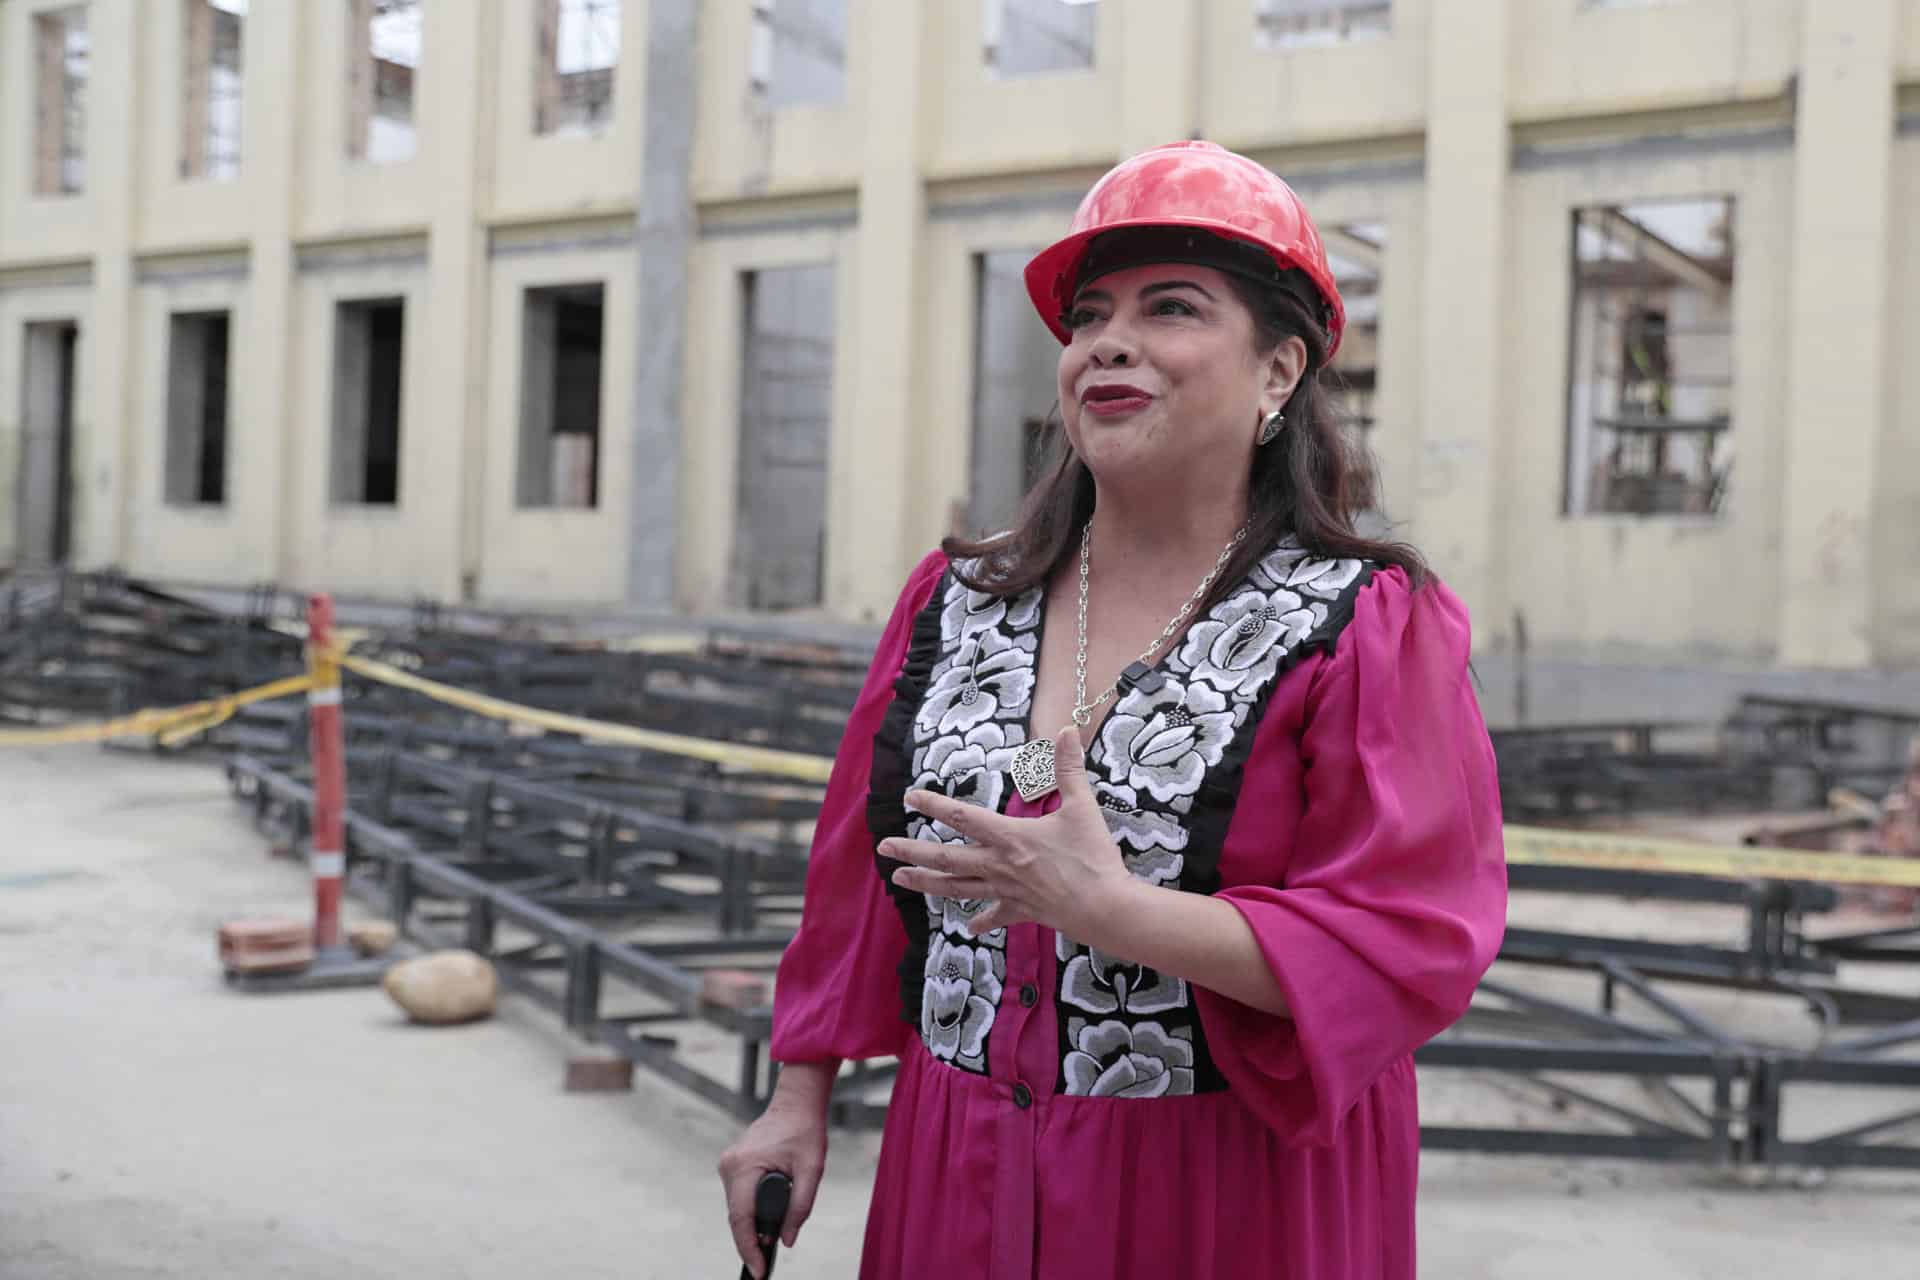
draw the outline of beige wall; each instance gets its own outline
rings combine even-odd
[[[698,423],[683,442],[681,473],[681,524],[678,554],[678,604],[687,611],[703,614],[728,608],[734,531],[739,518],[737,474],[744,325],[741,303],[745,273],[795,266],[835,264],[836,337],[854,329],[854,286],[849,229],[818,213],[795,219],[792,228],[729,233],[718,226],[696,248],[689,275],[686,402],[699,407]],[[872,481],[847,430],[855,422],[849,403],[858,353],[853,343],[837,339],[834,353],[833,422],[829,443],[829,492]],[[831,587],[848,561],[873,552],[861,537],[862,506],[856,501],[829,504],[825,577]],[[891,559],[892,548],[881,548],[878,558]]]
[[[443,569],[434,530],[445,525],[458,503],[459,486],[446,483],[448,473],[458,474],[445,440],[433,433],[420,355],[433,341],[427,306],[428,283],[424,240],[390,243],[382,255],[312,255],[299,271],[288,439],[293,458],[288,502],[282,514],[291,550],[284,571],[293,583],[326,584],[340,592],[409,596],[436,594]],[[397,297],[404,305],[398,502],[391,507],[335,504],[329,495],[334,426],[333,389],[337,309],[340,302]]]
[[[1792,275],[1786,330],[1788,367],[1786,437],[1790,483],[1784,493],[1778,654],[1790,661],[1854,665],[1870,660],[1877,585],[1871,533],[1876,520],[1870,504],[1879,468],[1879,446],[1888,409],[1887,266],[1892,255],[1891,144],[1896,127],[1893,61],[1898,6],[1891,0],[1857,0],[1849,6],[1808,5],[1803,12],[1801,62],[1797,88],[1790,260]]]
[[[621,49],[615,76],[612,123],[603,132],[589,136],[536,136],[533,131],[533,65],[537,50],[533,6],[523,0],[490,0],[497,8],[497,73],[488,90],[497,112],[492,161],[493,182],[485,214],[492,221],[504,223],[544,220],[561,211],[570,217],[633,211],[638,191],[641,109],[644,91],[646,0],[622,0]]]
[[[1624,157],[1605,162],[1558,159],[1511,179],[1507,223],[1511,267],[1503,294],[1507,344],[1502,354],[1505,432],[1499,444],[1497,487],[1504,497],[1498,538],[1508,552],[1507,600],[1526,615],[1531,639],[1551,650],[1626,661],[1681,649],[1704,657],[1769,658],[1777,613],[1784,455],[1784,332],[1775,320],[1786,311],[1792,156],[1785,144],[1744,148],[1730,140],[1723,149],[1704,145],[1697,155],[1664,159]],[[1734,464],[1727,510],[1719,516],[1645,518],[1619,515],[1563,516],[1572,210],[1585,205],[1718,194],[1734,197],[1736,218]],[[1482,617],[1480,630],[1500,629],[1506,620]]]
[[[127,480],[131,512],[131,536],[123,557],[130,572],[140,575],[243,584],[274,577],[279,515],[272,501],[283,459],[283,441],[276,425],[281,402],[244,373],[260,359],[261,345],[281,338],[261,325],[253,300],[247,261],[238,255],[170,259],[147,267],[135,288],[134,380],[138,412]],[[169,327],[173,313],[228,311],[229,315],[229,392],[226,433],[226,502],[219,506],[177,506],[165,501]]]
[[[773,110],[750,94],[751,0],[700,3],[692,190],[698,226],[684,299],[642,299],[634,222],[645,168],[648,2],[627,0],[612,124],[594,137],[534,137],[532,0],[427,0],[415,159],[378,167],[346,157],[347,5],[256,0],[247,25],[243,170],[231,183],[178,178],[180,25],[173,0],[92,0],[87,192],[53,201],[29,195],[31,15],[68,0],[0,0],[0,503],[9,503],[22,317],[64,307],[84,315],[79,560],[168,577],[495,601],[616,604],[626,595],[633,454],[630,381],[640,347],[662,325],[686,331],[673,599],[688,611],[726,607],[737,489],[742,271],[806,263],[836,263],[835,367],[825,574],[827,611],[850,619],[881,616],[910,564],[942,535],[968,481],[972,428],[974,254],[1046,243],[1097,173],[1136,147],[1197,133],[1249,152],[1293,180],[1321,221],[1386,225],[1376,433],[1387,511],[1470,600],[1483,647],[1506,646],[1516,612],[1548,652],[1842,664],[1920,660],[1920,360],[1920,238],[1908,213],[1920,198],[1920,0],[1700,0],[1596,8],[1579,0],[1396,0],[1391,32],[1345,45],[1261,50],[1243,0],[1101,0],[1093,69],[1008,80],[986,69],[976,0],[849,0],[846,101]],[[1734,482],[1721,518],[1565,517],[1561,509],[1566,427],[1569,210],[1583,203],[1725,193],[1737,198]],[[601,506],[592,512],[517,509],[513,501],[523,289],[593,279],[607,286]],[[325,501],[333,305],[369,291],[408,299],[402,500],[393,511],[339,511]],[[236,308],[232,502],[222,514],[169,509],[159,500],[165,312],[193,299]],[[1830,575],[1804,532],[1837,527],[1853,511],[1859,531]],[[1865,219],[1843,196],[1851,187],[1885,194]]]
[[[350,45],[350,5],[344,1],[310,6],[304,22],[299,69],[303,109],[298,114],[297,131],[300,159],[300,199],[296,208],[298,240],[315,241],[364,236],[373,231],[400,232],[426,229],[433,200],[433,152],[431,144],[451,121],[433,110],[442,77],[449,73],[443,59],[424,58],[415,78],[417,148],[411,160],[378,164],[348,160],[348,61]],[[429,8],[423,42],[431,48],[445,17],[443,9]]]
[[[1095,69],[1040,76],[995,77],[984,64],[980,5],[962,3],[927,5],[925,25],[929,39],[923,84],[928,92],[925,168],[930,177],[941,178],[1040,169],[1110,164],[1121,146],[1128,68],[1121,58],[1125,20],[1103,6],[1097,31]]]
[[[750,0],[706,0],[700,7],[698,114],[695,139],[694,190],[702,202],[718,202],[740,197],[779,197],[796,192],[851,191],[859,182],[858,121],[865,91],[850,68],[846,103],[795,106],[774,112],[755,102],[751,93],[752,6]],[[890,0],[849,0],[849,57],[852,67],[865,63],[866,6]]]
[[[243,245],[249,240],[250,212],[265,197],[269,178],[285,161],[271,160],[265,142],[271,120],[298,118],[291,84],[275,79],[269,52],[274,46],[275,28],[291,17],[290,9],[254,3],[242,29],[243,80],[240,174],[229,180],[191,179],[181,177],[182,97],[179,86],[184,60],[184,24],[179,3],[163,1],[136,5],[141,74],[136,87],[140,133],[136,143],[138,162],[137,244],[141,252],[168,252]],[[96,45],[112,37],[108,30],[91,33]]]
[[[521,240],[495,244],[489,274],[491,279],[485,447],[480,461],[483,501],[479,591],[483,598],[571,603],[615,600],[625,591],[625,510],[632,472],[624,465],[630,450],[630,432],[625,407],[634,353],[634,261],[630,247],[540,249]],[[598,505],[591,509],[520,508],[516,498],[524,296],[528,288],[596,283],[604,286],[604,327]],[[594,227],[583,227],[553,244],[592,243]]]
[[[1375,427],[1368,439],[1379,469],[1383,513],[1394,523],[1408,526],[1415,516],[1421,452],[1419,359],[1422,348],[1420,317],[1426,287],[1422,268],[1426,212],[1423,189],[1416,172],[1395,161],[1324,172],[1307,165],[1286,167],[1320,224],[1384,223],[1387,236],[1381,271],[1382,297]]]
[[[1424,127],[1429,86],[1427,47],[1433,0],[1397,0],[1391,32],[1342,45],[1262,50],[1251,39],[1250,5],[1204,4],[1206,68],[1201,78],[1202,119],[1207,136],[1239,150],[1254,150],[1277,144],[1300,144],[1416,134]]]
[[[76,323],[84,334],[91,328],[91,290],[83,275],[71,271],[43,273],[34,284],[0,293],[0,332],[10,336],[0,348],[0,438],[0,564],[10,561],[15,555],[17,534],[16,485],[24,449],[26,326],[39,323]],[[100,491],[96,482],[102,457],[112,455],[111,441],[100,438],[98,410],[91,392],[89,347],[82,341],[77,350],[73,406],[72,473],[75,479],[74,506],[71,516],[76,560],[88,557],[99,537]]]
[[[1013,215],[979,211],[979,202],[956,200],[936,205],[926,241],[928,306],[913,318],[921,345],[942,355],[930,363],[920,397],[926,409],[903,428],[910,433],[913,459],[910,485],[920,500],[915,507],[911,541],[924,552],[933,549],[950,528],[950,512],[967,497],[974,429],[973,392],[977,331],[973,305],[976,255],[1003,250],[1036,251],[1058,236],[1062,218],[1071,214],[1072,192],[1061,191],[1050,208]]]
[[[1894,219],[1893,250],[1888,277],[1889,411],[1882,426],[1879,463],[1871,506],[1875,518],[1871,546],[1876,583],[1873,648],[1879,661],[1920,665],[1920,309],[1912,301],[1920,296],[1920,222],[1910,212],[1920,208],[1920,127],[1899,139],[1894,150],[1892,208],[1909,212]],[[1919,14],[1908,30],[1920,33]]]
[[[1510,97],[1516,121],[1716,104],[1776,97],[1797,66],[1802,0],[1704,0],[1597,8],[1582,0],[1527,0],[1509,5],[1513,34],[1510,51]]]
[[[0,262],[86,259],[94,248],[96,202],[91,196],[47,198],[34,195],[32,181],[33,133],[20,125],[34,118],[36,86],[33,36],[35,15],[64,7],[63,0],[17,0],[0,5],[0,117],[11,125],[0,132]],[[102,131],[92,119],[86,134],[89,157],[97,156]]]

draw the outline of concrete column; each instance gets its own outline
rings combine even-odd
[[[241,176],[252,194],[248,329],[232,333],[230,378],[244,390],[229,410],[229,469],[233,479],[229,499],[243,529],[272,529],[272,537],[253,550],[253,573],[282,582],[290,571],[298,529],[296,484],[325,484],[325,477],[299,474],[299,451],[292,437],[295,415],[289,399],[295,327],[293,225],[299,195],[297,154],[302,101],[301,82],[304,6],[253,5],[246,18]],[[266,493],[259,493],[255,476],[265,480]]]
[[[687,326],[688,267],[697,228],[692,192],[694,126],[698,93],[698,0],[648,0],[641,192],[637,222],[636,357],[633,367],[627,598],[638,607],[666,611],[674,606],[680,505],[678,501],[684,424],[681,399]]]
[[[1500,292],[1505,277],[1502,232],[1509,147],[1507,111],[1508,0],[1432,0],[1430,13],[1419,410],[1420,443],[1415,469],[1413,538],[1475,615],[1477,640],[1501,634],[1507,609],[1500,541],[1498,456]]]
[[[1120,26],[1119,41],[1122,81],[1126,87],[1122,97],[1122,157],[1129,156],[1149,147],[1196,136],[1200,119],[1201,23],[1197,0],[1125,0],[1120,4],[1102,7],[1101,21],[1116,20]]]
[[[1892,59],[1897,31],[1894,0],[1858,0],[1844,5],[1807,3],[1802,9],[1802,59],[1798,83],[1788,337],[1787,449],[1780,558],[1780,660],[1785,664],[1850,667],[1872,661],[1873,576],[1870,553],[1871,503],[1887,393],[1886,335],[1890,173],[1895,94]]]
[[[90,73],[88,89],[88,185],[96,206],[96,243],[88,324],[81,330],[78,374],[91,384],[86,401],[91,421],[75,420],[75,495],[73,564],[87,570],[130,562],[135,483],[159,484],[158,476],[142,480],[135,474],[139,405],[132,360],[134,320],[133,247],[141,168],[139,113],[142,61],[137,54],[148,45],[154,8],[137,0],[95,0],[90,13]],[[120,33],[120,39],[100,39],[107,32]]]
[[[914,319],[924,302],[917,274],[926,227],[925,193],[919,166],[923,120],[923,5],[892,0],[869,0],[865,7],[867,57],[849,70],[865,78],[859,225],[854,241],[855,295],[850,310],[858,331],[837,334],[836,343],[853,343],[861,356],[851,363],[851,420],[836,423],[829,450],[826,606],[840,614],[865,619],[884,618],[914,562],[930,548],[910,544],[907,537],[916,417]]]
[[[402,502],[421,511],[437,549],[430,562],[445,568],[433,591],[440,599],[462,599],[479,574],[485,450],[484,395],[490,297],[486,289],[487,237],[483,220],[490,200],[487,182],[498,123],[493,77],[498,28],[498,0],[478,0],[466,5],[428,5],[422,83],[423,134],[461,140],[427,148],[435,168],[428,246],[428,329],[434,340],[408,356],[427,388],[423,400],[433,418],[450,425],[442,434],[453,448],[443,478],[402,477]]]

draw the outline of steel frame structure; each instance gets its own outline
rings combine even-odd
[[[1458,1026],[1415,1054],[1422,1067],[1491,1070],[1566,1106],[1614,1122],[1615,1129],[1546,1129],[1516,1126],[1422,1126],[1422,1146],[1439,1149],[1700,1162],[1725,1167],[1862,1167],[1920,1169],[1920,1109],[1910,1105],[1920,1086],[1920,1057],[1900,1054],[1920,1044],[1920,1001],[1908,1001],[1907,1020],[1863,1034],[1840,1035],[1836,1009],[1813,992],[1799,993],[1822,1023],[1821,1036],[1812,1047],[1794,1047],[1741,1035],[1678,1001],[1625,960],[1593,959],[1589,966],[1611,987],[1627,988],[1657,1016],[1656,1023],[1633,1021],[1612,1012],[1580,1008],[1488,978],[1473,1007]],[[1820,1086],[1905,1092],[1908,1104],[1844,1127],[1794,1137],[1784,1130],[1789,1094]],[[1612,1076],[1636,1081],[1649,1100],[1646,1106],[1631,1106],[1555,1077]],[[1703,1104],[1676,1087],[1675,1080],[1702,1080],[1710,1095]],[[1476,1034],[1483,1026],[1507,1033],[1499,1036]],[[1910,1130],[1914,1141],[1890,1140]]]
[[[669,755],[519,733],[389,690],[355,685],[348,708],[350,889],[427,945],[467,945],[493,958],[507,986],[557,1014],[569,1028],[745,1119],[769,1096],[771,1010],[705,1003],[703,972],[716,967],[771,972],[796,920],[818,788],[741,775]],[[1806,924],[1834,904],[1823,886],[1554,867],[1512,867],[1514,889],[1717,903],[1746,911],[1739,940],[1636,939],[1517,927],[1466,1019],[1417,1055],[1425,1068],[1492,1073],[1593,1122],[1583,1128],[1432,1124],[1423,1133],[1429,1148],[1697,1161],[1713,1164],[1920,1167],[1920,1147],[1898,1140],[1920,1117],[1911,1107],[1828,1132],[1792,1132],[1793,1100],[1809,1089],[1843,1088],[1875,1094],[1920,1088],[1920,1001],[1840,986],[1839,964],[1920,964],[1920,924],[1820,938]],[[696,653],[638,653],[542,637],[535,628],[424,610],[366,650],[428,677],[536,705],[728,740],[825,753],[835,745],[861,675],[859,656],[842,649],[721,636]],[[200,698],[281,676],[299,663],[299,640],[276,627],[278,593],[257,591],[243,614],[228,615],[110,576],[61,576],[48,582],[9,581],[0,601],[0,719],[102,713]],[[1686,797],[1745,802],[1784,769],[1824,782],[1873,776],[1920,719],[1870,708],[1749,698],[1706,747],[1670,726],[1565,726],[1503,739],[1503,785],[1557,812],[1567,791],[1575,816]],[[301,777],[304,709],[262,704],[215,732],[235,790],[289,846],[301,846],[311,797]],[[1759,1040],[1718,1023],[1676,993],[1701,984],[1775,994],[1813,1012],[1820,1032],[1810,1047]],[[878,1124],[887,1066],[860,1065],[845,1075],[832,1105],[835,1124]],[[1599,988],[1594,1008],[1578,1007],[1513,982],[1511,966],[1585,971]],[[1612,1078],[1640,1091],[1625,1098],[1594,1083]]]
[[[383,764],[400,793],[389,808],[402,827],[351,810],[346,821],[351,893],[392,918],[410,938],[432,947],[466,947],[494,961],[504,985],[558,1015],[571,1032],[626,1057],[743,1120],[758,1114],[768,1098],[775,1070],[766,1055],[772,1008],[737,1009],[704,1001],[702,973],[713,966],[771,973],[792,932],[764,927],[762,916],[782,907],[796,915],[805,858],[510,778],[391,753]],[[225,766],[234,794],[251,803],[256,822],[298,846],[310,808],[311,790],[283,767],[237,754]],[[830,1110],[836,1125],[878,1125],[885,1109],[862,1096],[892,1069],[859,1063],[841,1081]],[[737,1039],[732,1076],[721,1075],[696,1043],[711,1029]]]
[[[350,815],[347,836],[355,889],[428,946],[466,946],[496,960],[505,984],[557,1014],[575,1034],[609,1048],[744,1120],[759,1112],[771,1086],[771,1009],[735,1010],[701,1003],[701,972],[712,965],[770,971],[789,937],[805,863],[793,854],[481,771],[389,752],[377,769],[392,771],[391,825],[365,813]],[[1600,984],[1596,1008],[1586,1009],[1533,992],[1503,977],[1487,979],[1463,1022],[1416,1055],[1423,1068],[1487,1072],[1598,1122],[1585,1128],[1428,1124],[1422,1138],[1429,1149],[1691,1161],[1721,1166],[1808,1164],[1920,1168],[1920,1147],[1888,1140],[1920,1120],[1920,1110],[1899,1110],[1845,1130],[1791,1137],[1782,1128],[1789,1096],[1809,1087],[1920,1091],[1920,1059],[1899,1055],[1920,1042],[1920,1000],[1883,999],[1875,1014],[1904,1020],[1865,1034],[1842,1036],[1845,989],[1819,984],[1835,967],[1799,930],[1755,926],[1750,949],[1671,943],[1641,953],[1615,939],[1518,930],[1504,961],[1585,970]],[[1671,983],[1729,986],[1790,997],[1821,1019],[1822,1039],[1810,1049],[1755,1040],[1723,1027],[1664,988]],[[1702,878],[1587,871],[1577,891],[1645,894],[1660,888],[1684,900],[1746,903],[1763,923],[1831,897],[1818,886],[1685,884]],[[228,774],[264,819],[276,808],[295,823],[310,796],[298,780],[270,763],[235,756]],[[878,1125],[886,1109],[866,1096],[891,1070],[863,1064],[842,1080],[831,1115],[842,1126]],[[682,1043],[699,1040],[702,1026],[737,1039],[731,1076]],[[1645,1105],[1632,1105],[1565,1078],[1631,1080],[1646,1094]],[[1622,994],[1653,1012],[1653,1019],[1627,1017],[1618,1007]],[[1536,887],[1569,888],[1565,876]]]

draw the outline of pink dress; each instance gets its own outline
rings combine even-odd
[[[860,1275],[974,1280],[1288,1277],[1292,1280],[1404,1280],[1415,1275],[1414,1214],[1419,1138],[1412,1052],[1461,1014],[1502,938],[1506,892],[1495,762],[1466,672],[1470,634],[1464,606],[1438,582],[1413,590],[1401,571],[1317,560],[1283,543],[1250,581],[1189,628],[1157,689],[1129,689],[1094,735],[1088,766],[1130,870],[1171,890],[1211,891],[1234,904],[1251,926],[1292,1011],[1281,1018],[1089,950],[1034,924],[998,931],[972,948],[953,927],[976,907],[890,892],[874,854],[878,835],[902,829],[897,790],[925,782],[1021,817],[1051,811],[1058,796],[1029,806],[1003,777],[1023,728],[1041,620],[1039,593],[1000,602],[958,586],[937,552],[914,571],[891,618],[842,743],[812,849],[803,923],[778,972],[772,1054],[782,1062],[900,1057],[871,1206]],[[908,834],[939,840],[948,834],[908,815]]]

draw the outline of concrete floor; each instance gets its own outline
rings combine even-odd
[[[0,1276],[12,1280],[113,1280],[120,1277],[677,1277],[734,1275],[712,1167],[733,1126],[681,1093],[642,1075],[631,1095],[568,1096],[559,1089],[566,1044],[551,1019],[509,998],[494,1021],[453,1030],[410,1028],[377,990],[261,998],[231,994],[219,982],[212,943],[220,920],[258,912],[303,912],[306,888],[297,868],[268,858],[214,768],[83,748],[0,753]],[[1744,1189],[1706,1172],[1575,1162],[1433,1155],[1425,1163],[1421,1212],[1423,1274],[1430,1277],[1678,1280],[1909,1275],[1888,1246],[1920,1242],[1920,1179],[1843,1174],[1817,1188]],[[780,1272],[791,1279],[852,1275],[875,1153],[874,1138],[839,1135],[816,1217]],[[1436,1109],[1460,1106],[1459,1086],[1432,1082]]]

